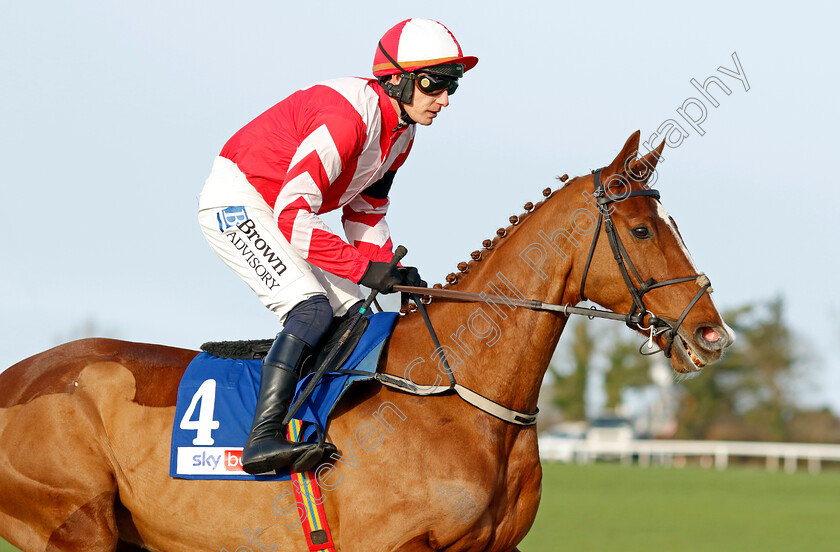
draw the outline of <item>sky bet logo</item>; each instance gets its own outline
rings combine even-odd
[[[225,450],[225,470],[231,472],[240,472],[244,473],[242,461],[241,457],[242,455],[242,450]]]
[[[184,475],[232,475],[232,472],[247,475],[243,472],[241,457],[243,448],[205,447],[178,447],[177,473]]]

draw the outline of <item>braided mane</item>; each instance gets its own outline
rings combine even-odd
[[[564,184],[558,189],[545,188],[542,192],[544,199],[536,203],[528,202],[523,206],[525,212],[519,215],[513,215],[509,217],[510,224],[506,227],[500,227],[492,239],[485,239],[482,243],[482,249],[473,251],[470,255],[470,260],[458,263],[457,268],[459,273],[451,272],[446,277],[447,284],[436,283],[431,287],[448,289],[454,286],[480,262],[487,259],[492,255],[497,244],[515,230],[518,225],[524,221],[535,211],[543,205],[552,195],[568,186],[575,179],[569,180],[568,174],[555,177]],[[410,304],[401,308],[400,313],[404,315],[418,310],[414,304]]]

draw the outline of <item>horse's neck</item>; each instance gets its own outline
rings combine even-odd
[[[544,312],[537,312],[490,301],[482,303],[458,303],[437,301],[427,308],[443,349],[459,383],[509,408],[529,412],[535,409],[542,379],[566,322],[565,316]],[[523,260],[531,246],[541,240],[539,232],[550,236],[558,225],[557,220],[569,220],[568,212],[574,209],[573,205],[563,206],[559,198],[553,198],[527,216],[489,251],[485,251],[483,260],[470,263],[469,273],[461,274],[453,289],[493,295],[519,296],[553,303],[578,302],[567,290],[566,284],[571,268],[570,259],[560,264],[559,258],[544,264],[553,268],[544,278]],[[419,384],[445,384],[447,380],[421,317],[418,313],[412,313],[399,323],[394,337],[405,345],[393,348],[389,354],[389,371],[407,377]],[[542,245],[550,252],[550,246]]]

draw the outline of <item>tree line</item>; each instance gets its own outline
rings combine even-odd
[[[698,376],[687,379],[675,378],[665,384],[675,399],[672,431],[648,436],[698,439],[809,442],[840,442],[840,420],[828,407],[809,405],[808,392],[813,390],[819,364],[809,353],[806,345],[788,326],[784,318],[784,303],[780,297],[739,307],[723,313],[723,317],[736,333],[736,341],[719,361],[704,368]],[[550,365],[552,401],[567,421],[586,420],[588,387],[596,381],[602,386],[601,398],[606,412],[621,412],[628,397],[663,387],[661,372],[656,382],[656,358],[639,354],[642,337],[626,328],[579,319],[570,322],[569,338],[562,340],[558,353],[559,361]],[[593,370],[602,378],[592,378]]]

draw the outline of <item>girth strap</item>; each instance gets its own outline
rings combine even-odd
[[[385,386],[415,395],[420,396],[442,395],[454,391],[461,399],[475,407],[503,421],[517,425],[526,426],[536,424],[538,410],[532,413],[525,413],[505,407],[457,383],[453,386],[439,385],[422,386],[404,378],[382,373],[377,373],[373,377]]]
[[[446,355],[442,347],[420,296],[415,293],[408,293],[415,303],[423,318],[436,350],[440,352],[443,365],[449,380],[449,386],[420,386],[409,380],[387,374],[377,374],[373,377],[384,385],[412,394],[421,396],[438,395],[453,391],[466,402],[485,412],[506,422],[518,425],[532,425],[536,423],[537,413],[527,414],[505,407],[457,383],[453,371],[447,362]]]

